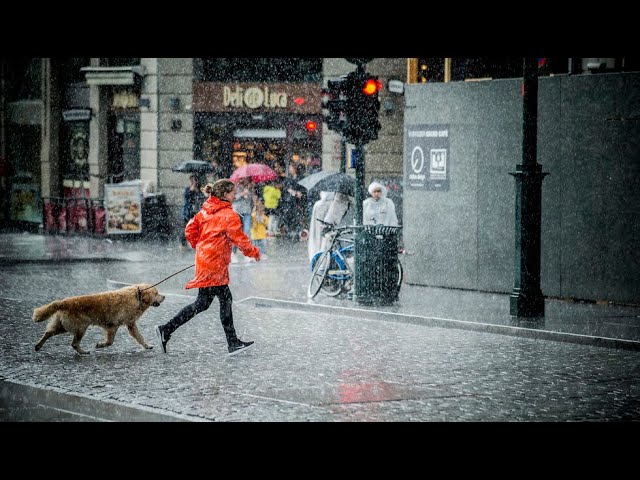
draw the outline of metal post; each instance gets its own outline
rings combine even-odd
[[[356,159],[355,194],[355,225],[363,225],[363,212],[364,190],[365,163],[364,148],[362,145],[356,145],[354,152]]]
[[[510,299],[510,314],[519,317],[544,317],[544,297],[540,289],[541,255],[541,195],[542,179],[548,174],[542,172],[542,166],[537,163],[537,115],[538,83],[537,58],[524,58],[523,79],[523,155],[522,164],[516,166],[516,172],[511,173],[516,179],[515,230],[515,249],[514,286]]]
[[[346,143],[345,139],[341,135],[341,153],[340,168],[340,172],[342,173],[346,173]]]
[[[364,147],[358,143],[352,153],[355,157],[355,213],[354,224],[357,226],[363,226],[364,176]],[[361,283],[364,278],[363,266],[364,262],[358,260],[367,254],[362,247],[362,240],[364,232],[362,228],[355,228],[354,241],[354,252],[355,258],[354,267],[353,300],[357,301],[362,295]]]

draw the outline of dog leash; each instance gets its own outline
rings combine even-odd
[[[193,264],[180,270],[168,276],[162,280],[151,286],[144,289],[139,290],[140,292],[154,287],[162,283],[172,277],[190,268],[195,266],[195,264]]]

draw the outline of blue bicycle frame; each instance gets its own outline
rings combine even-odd
[[[352,276],[351,270],[346,263],[346,259],[345,255],[354,251],[354,243],[347,244],[349,245],[339,247],[338,249],[331,252],[332,259],[337,264],[338,268],[337,270],[329,270],[327,277],[334,280],[343,281],[349,280]],[[310,265],[310,271],[313,271],[315,263],[323,251],[318,251],[312,258]]]

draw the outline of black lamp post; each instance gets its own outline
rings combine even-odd
[[[516,171],[511,173],[516,179],[515,230],[515,278],[514,287],[510,297],[510,314],[519,317],[543,317],[545,312],[544,299],[540,286],[541,258],[541,199],[542,179],[548,174],[542,172],[542,166],[537,163],[537,118],[538,84],[537,58],[525,58],[523,71],[523,155],[522,164],[516,165]]]

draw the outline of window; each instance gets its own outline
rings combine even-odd
[[[40,58],[8,58],[5,68],[6,69],[7,101],[10,102],[24,100],[33,100],[41,98],[41,90],[42,66]]]

